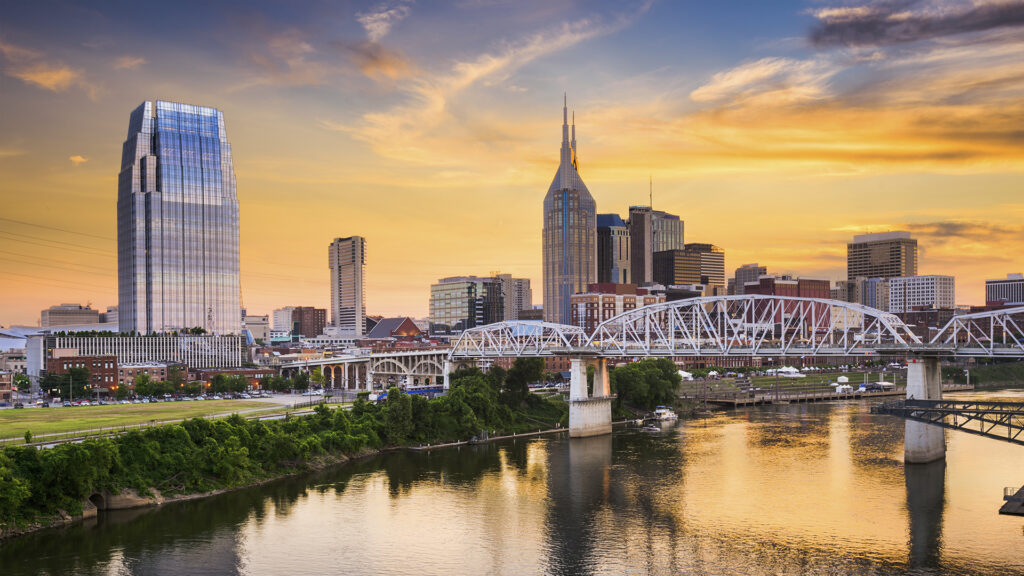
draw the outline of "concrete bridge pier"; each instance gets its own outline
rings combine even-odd
[[[610,385],[606,358],[586,359],[573,357],[570,362],[569,433],[570,437],[586,437],[611,433],[611,402],[613,398],[610,392]],[[594,367],[593,394],[588,393],[587,372],[587,365]]]
[[[909,464],[921,464],[945,459],[944,429],[938,426],[908,420],[905,424],[905,462]],[[907,399],[926,400],[940,400],[942,395],[940,360],[936,357],[917,357],[908,360],[907,386]]]

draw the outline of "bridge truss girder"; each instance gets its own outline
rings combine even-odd
[[[1024,403],[1012,402],[990,402],[943,400],[917,400],[909,399],[904,401],[888,402],[872,407],[872,413],[885,414],[987,437],[1024,445]]]

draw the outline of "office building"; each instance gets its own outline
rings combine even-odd
[[[275,332],[280,332],[290,334],[294,328],[293,323],[293,314],[296,307],[292,306],[275,309],[272,314],[272,330]]]
[[[100,312],[88,306],[83,306],[79,304],[73,304],[63,303],[41,311],[41,317],[40,326],[43,328],[50,328],[63,326],[92,325],[100,323]]]
[[[740,295],[744,294],[746,284],[752,282],[757,282],[761,276],[767,275],[767,270],[765,266],[761,266],[756,263],[745,264],[735,270],[733,282],[734,289],[731,293],[736,295]]]
[[[1019,303],[1024,304],[1024,275],[1018,273],[1008,275],[1006,279],[986,280],[985,284],[986,302],[988,305],[1011,304]]]
[[[921,308],[951,309],[955,307],[955,281],[954,276],[936,275],[918,276],[890,278],[888,282],[889,286],[888,312],[901,313]]]
[[[857,280],[861,304],[883,311],[888,311],[889,307],[889,283],[888,279],[876,278],[862,278]]]
[[[119,314],[117,306],[108,306],[105,313],[100,313],[99,318],[99,323],[106,324],[119,325]]]
[[[831,299],[845,302],[856,303],[861,303],[861,297],[860,293],[861,281],[857,280],[841,280],[835,282],[831,290]]]
[[[253,339],[264,342],[268,341],[270,333],[270,325],[269,316],[265,315],[246,315],[243,319],[243,328],[249,332]]]
[[[166,363],[154,362],[144,362],[142,363],[119,363],[117,369],[119,386],[133,388],[137,378],[143,375],[149,376],[150,380],[155,382],[166,381],[168,377],[168,366]]]
[[[292,308],[292,325],[291,334],[297,336],[312,338],[323,334],[327,321],[327,313],[326,309],[312,307],[301,306]]]
[[[763,275],[755,281],[745,283],[744,294],[756,294],[776,296],[785,296],[807,298],[831,299],[831,282],[827,279],[795,277],[784,275],[780,276],[772,275]]]
[[[654,253],[682,249],[685,248],[683,222],[679,216],[655,210],[648,206],[632,206],[629,210],[630,260],[632,281],[639,284],[654,283]]]
[[[859,277],[870,278],[915,277],[918,273],[918,241],[910,237],[910,232],[888,232],[855,236],[853,242],[848,244],[847,280],[853,280]]]
[[[518,320],[520,316],[521,311],[532,308],[533,304],[533,297],[530,279],[526,278],[514,278],[509,274],[496,274],[495,277],[501,282],[503,293],[504,307],[503,320]]]
[[[597,214],[597,282],[602,283],[629,283],[631,275],[630,262],[630,241],[629,230],[625,222],[616,214]]]
[[[597,272],[596,206],[594,200],[579,174],[574,121],[570,140],[567,107],[563,107],[562,141],[559,167],[544,200],[542,245],[543,249],[544,319],[550,322],[565,324],[571,323],[571,294],[585,291],[587,286],[595,281]]]
[[[148,334],[170,332],[198,326],[214,334],[238,334],[241,328],[239,262],[239,219],[232,156],[221,112],[213,108],[161,101],[144,102],[131,113],[118,182],[118,311],[120,331]]]
[[[700,284],[706,286],[706,295],[724,295],[726,290],[724,249],[712,244],[690,243],[680,250],[668,250],[654,253],[654,282],[665,285],[691,285]]]
[[[594,332],[599,324],[621,313],[641,307],[666,301],[665,296],[652,294],[646,288],[639,288],[634,284],[602,283],[594,283],[588,286],[587,292],[575,294],[571,297],[573,325],[581,327],[589,334]]]
[[[429,305],[430,313],[430,334],[448,335],[459,333],[467,329],[504,320],[504,301],[502,284],[499,279],[492,277],[465,276],[445,278],[432,285]]]
[[[365,284],[364,277],[366,242],[360,235],[344,238],[336,238],[329,247],[329,264],[331,271],[331,288],[332,324],[339,335],[361,337],[365,332]]]

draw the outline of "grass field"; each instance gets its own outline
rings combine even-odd
[[[208,417],[246,411],[283,409],[283,407],[264,402],[232,400],[177,402],[122,405],[12,409],[0,410],[0,439],[22,438],[28,429],[36,437],[48,434],[56,434],[101,428],[125,426],[196,417]]]

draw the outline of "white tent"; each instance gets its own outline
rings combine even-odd
[[[840,383],[847,383],[849,382],[849,378],[845,376],[839,376],[837,380]]]
[[[693,380],[693,376],[691,373],[681,370],[678,371],[678,372],[682,380],[687,381],[691,381]]]

